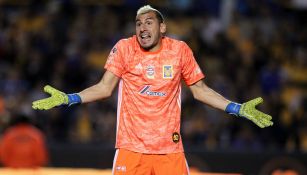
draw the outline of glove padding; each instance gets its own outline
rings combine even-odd
[[[45,92],[51,95],[51,97],[50,97],[35,101],[32,104],[32,108],[34,109],[43,110],[47,110],[53,108],[57,106],[63,105],[67,105],[69,101],[68,98],[67,94],[56,89],[48,85],[47,84],[44,88],[44,92]]]
[[[261,97],[257,97],[259,98],[254,99],[242,104],[242,105],[239,112],[239,116],[244,117],[250,120],[258,126],[262,128],[270,126],[274,125],[273,124],[272,120],[271,122],[272,117],[271,116],[260,111],[254,107],[263,102],[263,100]]]

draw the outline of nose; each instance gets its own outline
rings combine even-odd
[[[146,29],[145,25],[141,24],[139,27],[141,32],[145,31]]]

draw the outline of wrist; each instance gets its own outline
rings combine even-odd
[[[68,100],[68,106],[75,105],[73,104],[78,104],[82,103],[81,97],[80,97],[78,93],[74,93],[72,94],[67,94]]]
[[[241,107],[241,104],[232,102],[231,102],[226,106],[225,113],[226,111],[229,115],[230,114],[234,115],[239,116],[239,112]]]

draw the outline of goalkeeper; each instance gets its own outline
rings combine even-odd
[[[181,105],[181,79],[189,86],[194,98],[214,108],[222,110],[230,114],[250,120],[258,126],[264,128],[273,125],[270,116],[255,109],[256,105],[263,101],[260,97],[242,104],[231,102],[207,86],[204,82],[204,75],[198,65],[189,46],[184,42],[165,36],[166,26],[163,15],[157,10],[148,5],[140,8],[137,12],[135,22],[136,34],[128,38],[118,41],[109,54],[105,67],[106,71],[98,83],[77,93],[67,94],[47,85],[43,90],[52,96],[33,102],[33,108],[39,110],[47,110],[57,106],[69,105],[91,102],[109,97],[118,83],[118,94],[116,142],[116,152],[113,165],[113,174],[118,175],[123,174],[127,175],[150,174],[160,175],[169,174],[179,174],[184,175],[188,174],[188,166],[185,158],[180,131]]]

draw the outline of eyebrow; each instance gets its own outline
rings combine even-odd
[[[147,20],[154,20],[154,18],[152,17],[148,17],[144,20],[146,21]],[[141,21],[139,20],[141,19],[136,19],[136,21],[135,22]]]

